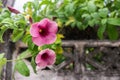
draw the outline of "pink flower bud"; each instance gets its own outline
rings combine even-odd
[[[6,7],[13,13],[17,14],[21,13],[19,11],[10,6]]]
[[[31,25],[33,22],[32,17],[29,17],[29,21]]]

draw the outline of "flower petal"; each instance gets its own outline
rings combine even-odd
[[[35,61],[37,65],[40,69],[45,68],[47,66],[47,62],[45,61],[41,58],[42,54],[44,54],[45,50],[40,51],[42,52],[38,52],[40,53],[36,56]]]
[[[41,57],[41,56],[42,55],[38,54],[35,59],[36,64],[40,63]]]
[[[38,46],[42,46],[46,43],[44,43],[42,38],[40,37],[32,37],[32,39],[33,43],[37,45]]]
[[[46,44],[51,44],[55,42],[57,37],[55,36],[57,35],[53,33],[49,33],[48,35],[42,38],[43,43]]]
[[[37,62],[37,66],[41,69],[45,68],[46,66],[47,68],[47,63],[44,61],[42,61],[38,63]]]
[[[32,36],[33,43],[37,45],[37,46],[41,46],[47,44],[51,44],[55,42],[56,38],[57,29],[58,29],[57,27],[57,23],[53,21],[46,18],[45,18],[39,22],[32,24],[32,25],[30,29],[30,33]],[[42,32],[40,32],[41,29]]]
[[[30,34],[34,37],[39,37],[39,26],[38,28],[39,23],[38,22],[33,24],[32,23],[30,30]]]
[[[58,29],[58,26],[56,22],[48,20],[49,21],[47,25],[49,29],[48,28],[49,32],[53,33],[57,33]]]
[[[54,51],[50,49],[46,49],[41,51],[40,51],[38,55],[36,56],[35,61],[37,65],[38,68],[39,66],[39,69],[42,69],[46,67],[47,66],[51,65],[55,63],[56,55]],[[49,56],[46,58],[42,59],[42,57],[45,53],[46,54]]]
[[[48,20],[49,19],[45,18],[41,20],[38,25],[39,25],[40,28],[46,28],[47,22],[48,24]]]
[[[41,36],[37,37],[32,37],[32,39],[33,43],[37,45],[38,46],[43,46],[45,44],[51,44],[55,42],[56,40],[56,34],[50,33],[52,34],[50,34],[45,37]]]
[[[53,65],[54,64],[56,59],[56,55],[54,51],[49,49],[48,50],[47,52],[49,53],[49,58],[47,60],[47,64],[49,65]]]

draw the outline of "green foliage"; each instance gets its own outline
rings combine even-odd
[[[22,30],[14,30],[12,36],[12,41],[15,42],[19,40],[23,37],[24,31]]]
[[[29,50],[27,50],[23,52],[17,57],[18,61],[19,59],[23,59],[29,57],[31,55]]]
[[[108,22],[107,20],[108,24],[109,24],[117,26],[120,26],[120,18],[108,18]]]
[[[3,39],[3,35],[4,33],[8,28],[4,26],[0,27],[0,42],[3,43],[4,42]]]
[[[96,5],[95,5],[93,0],[92,0],[88,2],[87,3],[87,7],[89,12],[92,13],[90,12],[95,12],[97,8]]]
[[[4,53],[1,53],[0,55],[0,59],[4,57]]]
[[[37,72],[36,69],[35,57],[32,57],[31,61],[31,65],[32,67],[34,72],[36,73]]]
[[[0,13],[0,22],[6,18],[9,18],[11,14],[8,10],[4,8],[4,10],[3,8],[1,12]]]
[[[109,37],[111,40],[115,40],[118,39],[118,34],[119,36],[116,26],[108,26],[107,28],[107,32]]]
[[[2,7],[3,5],[1,0],[0,1],[0,13],[2,11]]]
[[[59,54],[57,54],[56,57],[56,63],[55,64],[57,65],[61,63],[65,60],[65,57],[63,55]]]
[[[104,39],[104,36],[103,36],[106,29],[106,25],[99,27],[98,32],[97,31],[98,36],[100,39]]]
[[[31,8],[31,10],[34,13],[31,15],[34,19],[35,17],[33,16],[37,16],[36,21],[42,19],[44,17],[52,18],[55,17],[57,18],[56,22],[57,21],[60,27],[68,26],[75,27],[76,27],[81,30],[85,30],[88,27],[93,27],[93,28],[97,25],[99,27],[97,31],[98,35],[98,36],[100,39],[104,39],[104,33],[106,33],[107,32],[106,27],[110,26],[108,25],[120,26],[120,19],[119,21],[120,13],[119,15],[120,9],[118,4],[120,3],[120,1],[118,0],[110,1],[112,0],[62,0],[64,1],[58,0],[53,1],[51,0],[42,0],[42,1],[37,3],[37,4],[39,3],[39,6],[35,6],[35,1],[39,1],[37,0],[35,0],[34,3],[27,3],[24,9]],[[34,12],[32,8],[30,7],[32,6],[36,8]],[[36,10],[37,12],[39,14],[34,15],[36,12],[35,13]],[[116,37],[118,38],[112,38],[114,39],[118,39],[119,36]],[[109,32],[109,34],[107,35],[113,34]],[[113,31],[117,31],[117,32],[119,31],[115,30]]]
[[[25,76],[29,76],[30,74],[30,72],[27,66],[24,61],[20,60],[16,62],[15,66],[15,70],[16,70],[20,73]]]
[[[4,53],[1,53],[0,56],[0,74],[1,72],[1,71],[4,65],[6,64],[7,60],[8,59],[4,58]]]
[[[38,1],[40,0],[35,0],[32,2],[28,2],[25,4],[24,5],[24,12],[23,14],[11,15],[10,11],[9,11],[6,9],[2,9],[1,13],[0,14],[0,23],[1,27],[4,26],[8,28],[2,29],[0,27],[0,41],[3,42],[2,37],[2,36],[7,29],[13,29],[12,39],[14,43],[15,42],[21,39],[22,40],[26,43],[28,44],[32,42],[29,41],[30,38],[29,34],[25,34],[28,33],[29,33],[29,27],[25,27],[30,25],[27,25],[27,20],[29,20],[24,17],[29,15],[33,20],[33,22],[35,22],[39,21],[43,18],[48,17],[46,18],[51,18],[55,17],[57,18],[56,21],[57,21],[60,28],[62,28],[65,26],[77,27],[78,29],[83,30],[84,30],[89,27],[93,27],[94,28],[97,24],[98,28],[97,33],[99,38],[102,39],[104,39],[104,33],[106,33],[107,32],[110,39],[110,35],[114,34],[112,33],[116,33],[115,35],[117,35],[117,30],[116,27],[112,27],[115,28],[112,32],[108,29],[110,24],[111,25],[116,26],[120,26],[120,18],[119,20],[120,14],[119,15],[120,9],[117,3],[120,3],[120,1],[118,0],[113,1],[109,0],[110,1],[102,0],[62,0],[64,1],[58,0],[53,1],[51,0],[46,0]],[[35,45],[30,44],[31,49]],[[112,39],[118,39],[119,36],[116,36],[117,37]],[[26,38],[28,38],[29,36],[29,39]],[[106,28],[107,26],[107,30]],[[115,30],[116,32],[114,32]]]
[[[7,60],[6,62],[6,58],[4,58],[4,53],[1,53],[0,56],[0,70],[1,68],[5,63],[6,65]]]
[[[106,18],[108,15],[109,10],[107,8],[103,8],[98,10],[98,15],[99,13],[100,17]]]

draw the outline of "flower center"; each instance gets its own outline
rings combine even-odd
[[[48,53],[44,53],[41,57],[43,60],[47,60],[49,57]]]
[[[40,28],[39,33],[41,36],[45,36],[48,35],[48,31],[45,29],[41,29]]]
[[[40,29],[39,31],[41,34],[42,30],[42,29]]]

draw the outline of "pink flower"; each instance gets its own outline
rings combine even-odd
[[[56,59],[56,55],[54,51],[49,49],[45,49],[45,50],[40,51],[36,57],[35,61],[37,65],[38,68],[42,69],[50,65],[53,65],[54,64]]]
[[[10,6],[6,7],[12,12],[16,14],[19,14],[20,12],[12,7]]]
[[[33,43],[37,45],[37,46],[41,46],[47,44],[51,44],[55,42],[56,38],[56,34],[58,29],[57,24],[57,23],[46,18],[44,19],[39,22],[34,23],[31,25],[30,32],[31,36],[32,34],[32,39]]]

